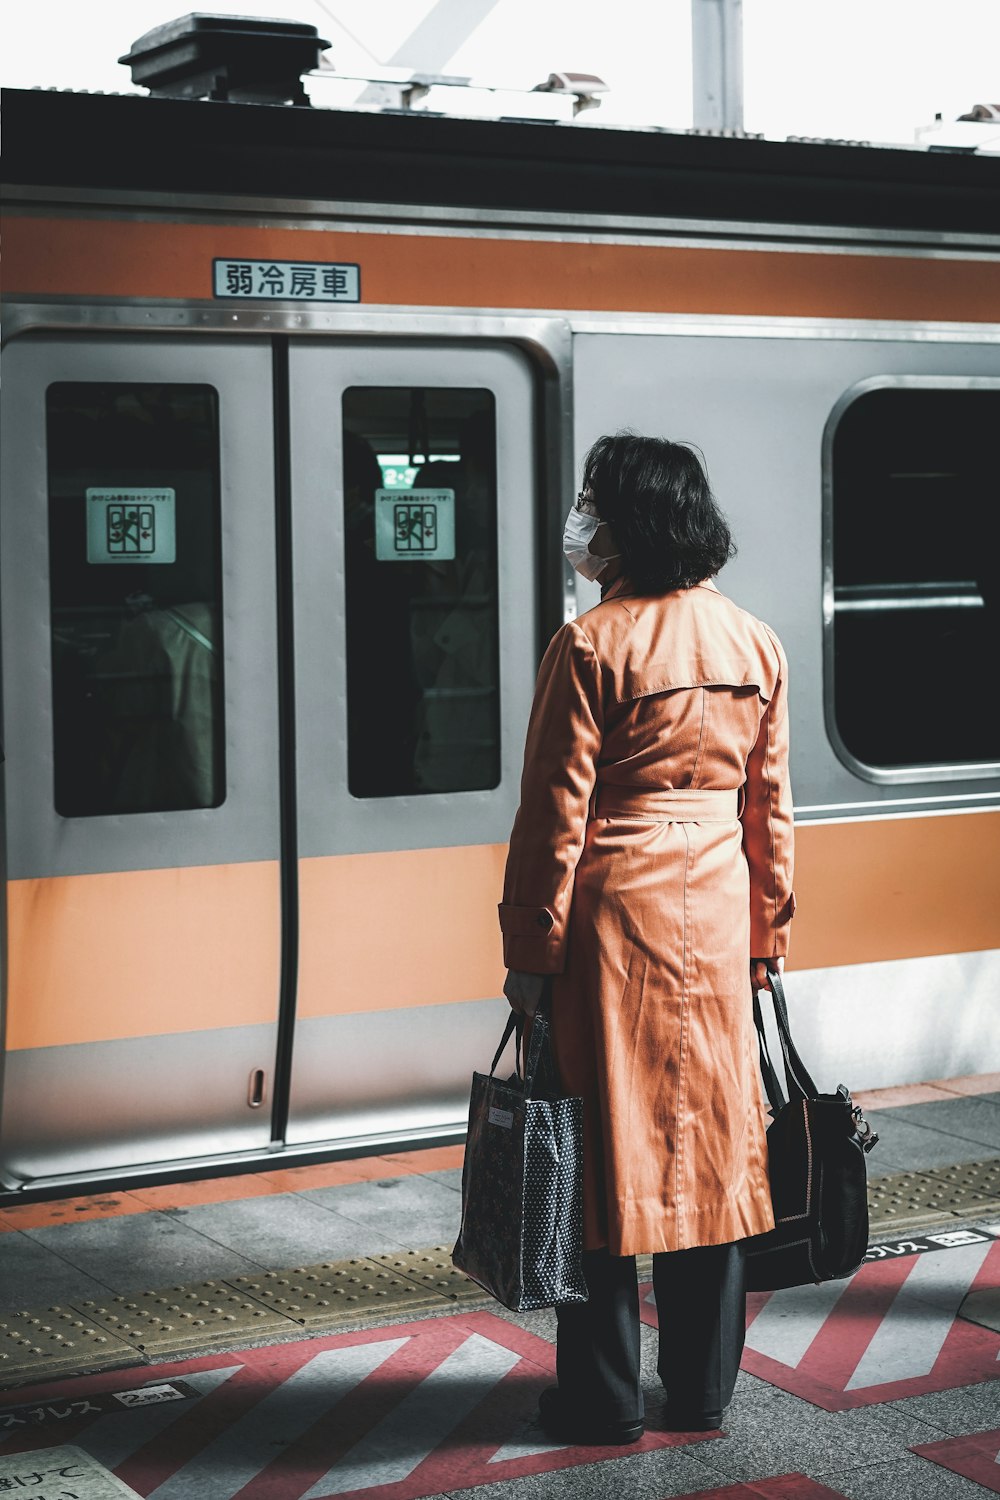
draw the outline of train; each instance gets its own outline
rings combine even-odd
[[[155,61],[147,94],[5,91],[2,575],[4,973],[0,1203],[462,1141],[472,1069],[486,1066],[505,1013],[497,908],[537,663],[552,632],[599,598],[562,556],[561,531],[590,442],[623,426],[697,444],[739,547],[719,587],[777,631],[789,655],[798,901],[787,982],[799,1046],[826,1087],[873,1088],[1000,1069],[1000,723],[995,708],[1000,599],[996,435],[1000,428],[1000,162],[978,154],[384,109],[323,109],[273,77],[274,35],[250,72],[183,47],[194,16],[134,53]]]

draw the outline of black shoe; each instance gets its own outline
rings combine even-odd
[[[697,1412],[685,1409],[668,1400],[657,1420],[657,1426],[667,1431],[686,1432],[714,1431],[722,1427],[723,1414],[721,1410]]]
[[[548,1435],[560,1441],[579,1446],[601,1447],[636,1443],[644,1434],[644,1422],[640,1419],[603,1419],[591,1416],[587,1411],[569,1406],[556,1385],[542,1391],[539,1401],[539,1422]]]

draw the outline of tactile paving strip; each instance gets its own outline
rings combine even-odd
[[[279,1339],[303,1327],[318,1331],[352,1321],[407,1314],[468,1301],[489,1301],[485,1292],[451,1265],[450,1249],[439,1246],[432,1249],[356,1259],[181,1286],[0,1317],[0,1388],[28,1384],[58,1374],[139,1363],[164,1354],[241,1345],[271,1336]],[[871,1178],[869,1185],[871,1237],[874,1241],[888,1232],[979,1218],[1000,1210],[1000,1159]],[[969,1317],[987,1322],[996,1315],[992,1300],[986,1312],[970,1304]],[[639,1277],[649,1280],[651,1257],[638,1257]]]
[[[891,1175],[869,1180],[869,1213],[871,1230],[874,1235],[890,1229],[923,1227],[961,1217],[975,1217],[1000,1207],[1000,1160],[990,1160]]]
[[[176,1352],[199,1347],[222,1347],[235,1343],[244,1343],[259,1336],[290,1331],[288,1320],[225,1282],[209,1281],[111,1297],[104,1303],[89,1301],[79,1303],[79,1311],[96,1325],[143,1354]]]
[[[425,1307],[438,1301],[438,1297],[421,1288],[413,1278],[395,1274],[391,1266],[378,1263],[373,1257],[307,1266],[287,1271],[263,1273],[260,1277],[242,1276],[229,1279],[231,1285],[302,1327],[326,1327],[348,1320],[397,1313],[405,1315],[412,1309]]]
[[[80,1371],[134,1363],[134,1350],[118,1337],[113,1336],[73,1308],[55,1306],[33,1312],[8,1313],[0,1316],[0,1388],[14,1387],[45,1380],[52,1374]]]
[[[928,1170],[924,1175],[948,1183],[955,1192],[962,1195],[962,1207],[974,1197],[977,1207],[984,1202],[994,1203],[1000,1200],[1000,1159],[995,1158],[987,1160]]]
[[[437,1246],[425,1251],[402,1252],[397,1255],[371,1256],[374,1262],[400,1277],[406,1278],[433,1295],[435,1301],[439,1296],[451,1301],[482,1300],[488,1295],[474,1282],[452,1264],[450,1247]]]

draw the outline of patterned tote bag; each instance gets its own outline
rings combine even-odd
[[[512,1012],[488,1075],[474,1073],[462,1188],[462,1222],[452,1262],[510,1310],[521,1312],[589,1299],[582,1271],[582,1099],[560,1097],[550,1045],[547,1007],[543,1004],[534,1018],[524,1066],[504,1082],[494,1076],[501,1054],[516,1027],[520,1061],[523,1023]]]

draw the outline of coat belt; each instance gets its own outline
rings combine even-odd
[[[684,789],[661,790],[604,785],[597,788],[593,815],[600,818],[624,818],[658,822],[731,822],[737,820],[742,810],[743,789],[724,790]]]

